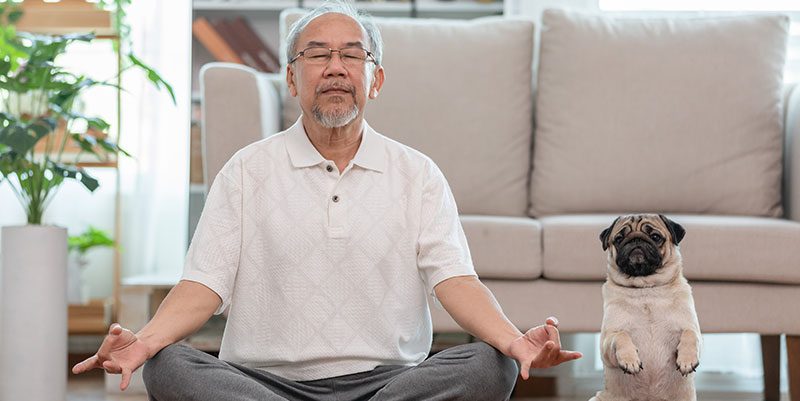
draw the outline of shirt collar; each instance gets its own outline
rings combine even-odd
[[[293,166],[299,168],[314,166],[326,161],[313,145],[307,135],[303,126],[301,117],[286,132],[286,147]],[[376,132],[364,121],[363,126],[361,143],[352,161],[354,165],[380,172],[384,172],[386,168],[386,158],[385,145],[382,137]]]
[[[363,125],[363,130],[361,144],[353,159],[353,163],[363,168],[377,171],[383,173],[386,169],[386,153],[384,140],[381,135],[376,132],[364,120]]]

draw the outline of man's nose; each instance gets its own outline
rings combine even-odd
[[[341,54],[338,52],[331,53],[331,57],[326,65],[325,72],[325,76],[342,76],[346,75],[347,71],[343,62]]]

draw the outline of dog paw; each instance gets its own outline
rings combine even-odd
[[[638,350],[634,350],[628,351],[622,351],[617,353],[617,359],[620,369],[625,373],[634,375],[638,373],[643,369],[643,365],[638,355]]]
[[[676,360],[677,370],[685,377],[694,372],[696,372],[696,368],[699,366],[699,362],[696,356],[690,355],[685,355],[679,353]]]

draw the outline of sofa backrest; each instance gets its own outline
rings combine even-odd
[[[642,211],[762,216],[780,216],[783,139],[783,92],[782,79],[789,22],[785,15],[672,18],[614,18],[548,9],[543,15],[536,109],[536,126],[531,185],[531,215],[537,216],[572,213],[621,213]]]
[[[375,18],[384,40],[384,66],[387,79],[378,98],[367,104],[366,120],[380,133],[423,152],[437,163],[449,181],[462,214],[525,216],[528,203],[527,187],[530,164],[532,122],[532,74],[533,22],[490,17],[469,21],[389,19]],[[301,113],[295,98],[287,98],[284,102],[284,124],[293,123]],[[281,37],[285,39],[286,28],[298,18],[298,12],[283,12]]]
[[[487,18],[469,22],[376,19],[385,39],[386,84],[379,98],[367,105],[367,120],[384,134],[425,152],[439,164],[451,183],[462,214],[530,215],[537,216],[571,213],[621,213],[643,211],[770,216],[781,215],[780,184],[784,143],[782,117],[784,103],[781,72],[784,61],[788,20],[782,16],[749,16],[716,18],[622,19],[549,11],[544,16],[538,86],[534,155],[530,155],[532,102],[529,85],[533,29],[531,22]],[[232,98],[241,94],[228,80],[220,91],[231,94],[231,104],[221,109],[259,110]],[[300,113],[295,100],[284,99],[283,112],[291,123]],[[300,14],[288,12],[282,17],[284,28]],[[530,182],[530,210],[528,206],[528,178]]]

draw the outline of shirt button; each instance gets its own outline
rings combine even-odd
[[[338,202],[340,199],[341,198],[337,195],[335,195],[332,197],[332,201],[334,202]]]
[[[333,171],[333,167],[329,165],[326,168],[326,169],[328,172],[332,172]]]

